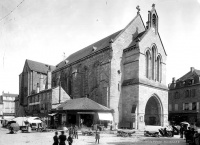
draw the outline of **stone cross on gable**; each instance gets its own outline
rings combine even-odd
[[[155,8],[155,4],[152,4],[152,8]]]
[[[135,8],[138,10],[137,14],[141,13],[140,12],[140,8],[139,5]]]

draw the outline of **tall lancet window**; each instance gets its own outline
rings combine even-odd
[[[150,52],[148,50],[146,53],[146,77],[149,78],[150,74]]]
[[[155,65],[156,51],[155,46],[153,46],[152,49],[152,57],[151,61],[152,67],[152,80],[155,80],[155,67],[156,69]]]
[[[83,74],[82,77],[83,75],[82,80],[82,96],[84,96],[88,94],[88,68],[86,67],[85,66],[83,70]]]
[[[159,55],[157,58],[157,81],[161,82],[161,59]]]

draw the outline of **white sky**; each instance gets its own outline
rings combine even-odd
[[[19,94],[19,75],[22,71],[26,59],[28,59],[44,63],[54,65],[58,64],[63,58],[63,52],[67,56],[78,50],[83,48],[125,27],[136,15],[137,11],[135,6],[139,5],[141,9],[141,15],[144,22],[146,24],[148,13],[153,3],[156,3],[156,8],[159,18],[159,32],[168,56],[167,59],[167,84],[171,82],[172,77],[176,77],[177,79],[189,71],[191,66],[200,70],[199,55],[200,51],[200,0],[24,0],[22,4],[16,8],[16,6],[23,0],[1,0],[0,3],[0,91]],[[14,11],[2,21],[1,19],[14,9]]]

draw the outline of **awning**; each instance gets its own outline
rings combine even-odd
[[[49,116],[53,116],[57,114],[58,113],[51,113],[53,114],[48,114]]]
[[[7,121],[14,119],[16,117],[12,116],[3,116],[3,120],[9,120]]]
[[[99,119],[100,120],[104,120],[113,121],[113,117],[111,113],[98,113]]]

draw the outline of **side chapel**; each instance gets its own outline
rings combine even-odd
[[[160,37],[158,27],[159,25],[158,21],[159,19],[155,7],[153,3],[151,11],[148,11],[148,20],[145,26],[140,14],[140,9],[137,7],[138,12],[134,19],[123,29],[70,55],[70,56],[58,64],[52,74],[52,88],[60,84],[65,91],[69,94],[72,99],[75,98],[87,97],[106,107],[113,109],[114,124],[115,123],[117,127],[128,127],[143,130],[146,125],[154,125],[163,126],[168,124],[168,90],[166,84],[166,61],[167,55]]]

